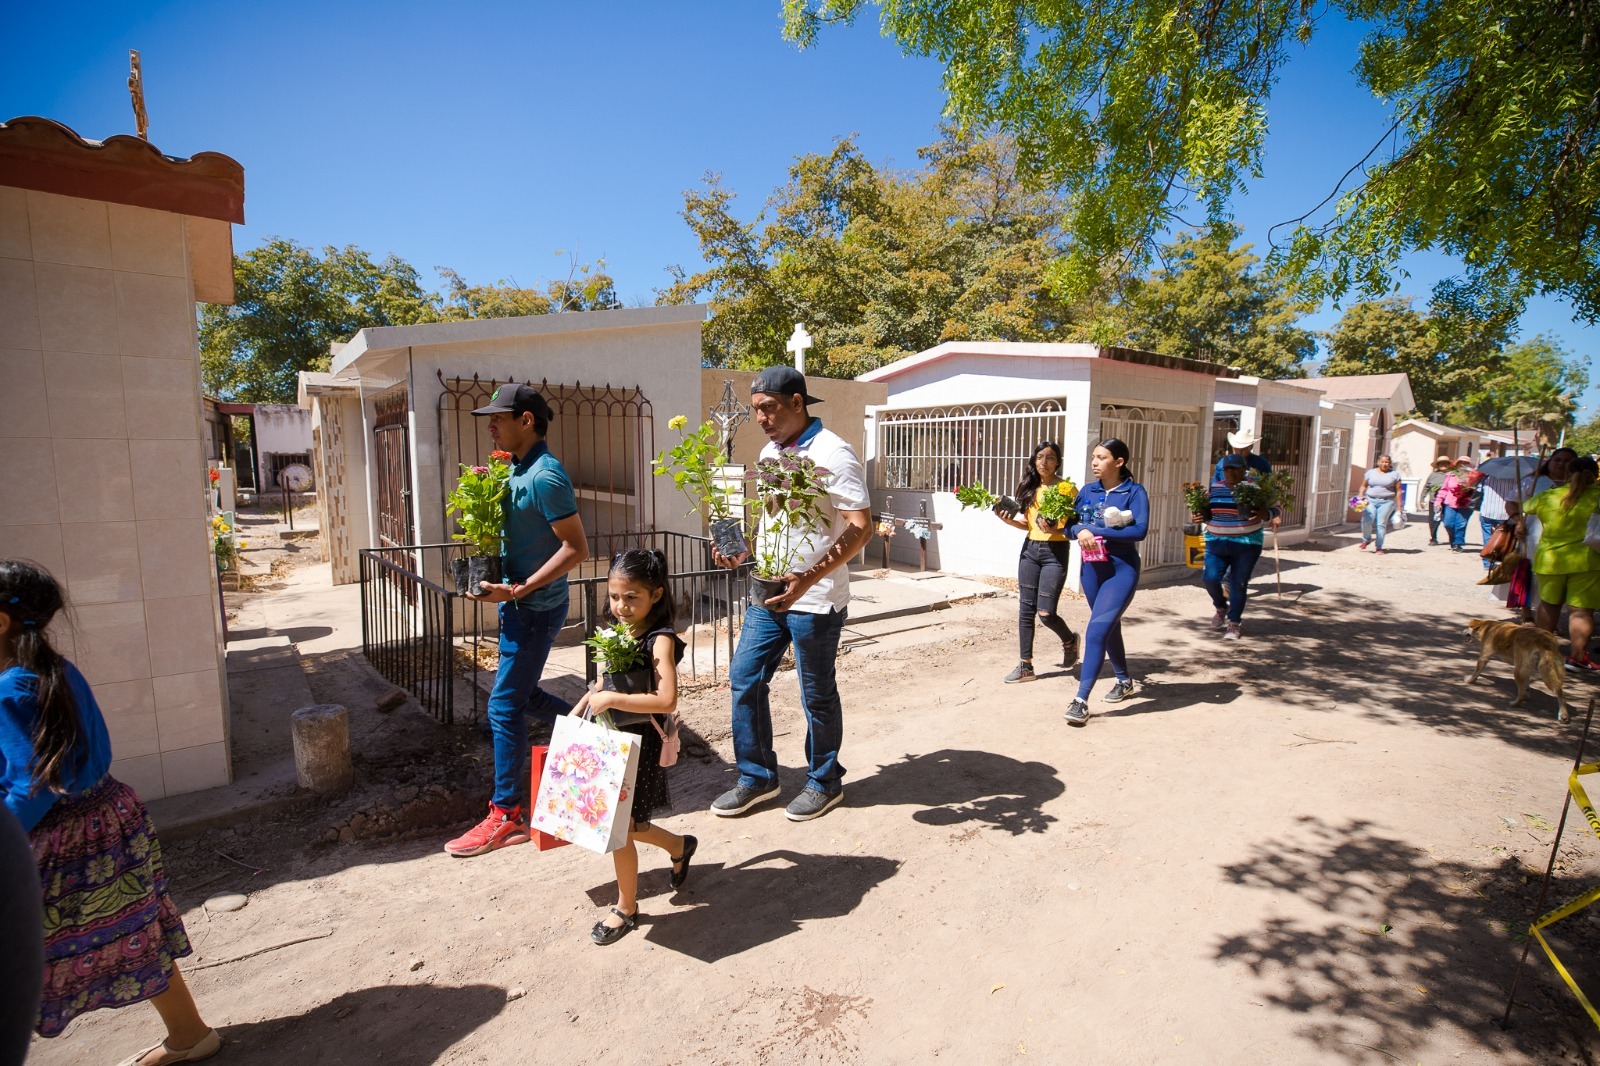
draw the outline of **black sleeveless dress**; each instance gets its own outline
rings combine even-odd
[[[668,770],[660,765],[661,749],[661,735],[648,719],[655,718],[664,728],[666,715],[640,715],[613,711],[613,719],[619,729],[639,737],[641,742],[631,818],[638,825],[648,825],[656,813],[670,810],[671,801],[667,778]],[[664,627],[647,633],[644,643],[653,649],[656,638],[663,635],[671,637],[674,642],[674,664],[680,662],[685,650],[685,642],[670,628]],[[655,686],[655,679],[652,671],[652,692]]]

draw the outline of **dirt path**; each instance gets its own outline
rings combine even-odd
[[[675,773],[673,829],[701,837],[698,861],[686,890],[671,895],[662,856],[645,855],[641,930],[604,950],[585,936],[612,894],[610,861],[571,847],[542,854],[527,846],[458,861],[439,852],[445,832],[345,845],[323,843],[327,811],[175,843],[168,861],[197,951],[191,981],[208,1017],[225,1032],[227,1063],[928,1063],[1593,1063],[1600,1055],[1596,1032],[1535,950],[1510,1033],[1495,1026],[1553,833],[1578,728],[1556,726],[1553,700],[1537,690],[1526,708],[1509,712],[1510,670],[1498,663],[1471,689],[1466,619],[1490,611],[1473,558],[1422,547],[1426,529],[1409,527],[1382,559],[1355,552],[1348,537],[1284,554],[1284,600],[1274,598],[1270,555],[1264,560],[1241,644],[1216,640],[1205,595],[1194,583],[1140,591],[1127,634],[1141,695],[1071,731],[1060,718],[1074,681],[1059,671],[1023,687],[998,683],[1015,660],[1014,598],[957,606],[929,627],[862,645],[840,660],[847,719],[847,805],[813,823],[790,824],[775,806],[732,821],[708,816],[705,804],[732,780],[725,691],[696,694],[684,709],[706,743]],[[153,1012],[141,1008],[90,1015],[31,1057],[40,1066],[120,1059],[158,1032]],[[467,730],[440,731],[436,759],[393,759],[390,788],[447,772],[482,790],[488,748]],[[1553,901],[1600,882],[1600,841],[1572,824]],[[792,674],[776,684],[786,796],[800,786],[803,737]],[[1557,946],[1600,989],[1597,907],[1570,921]],[[207,914],[203,899],[233,889],[250,894],[243,911]],[[1570,683],[1578,718],[1592,686]],[[321,937],[231,962],[248,953],[308,936]],[[1075,628],[1086,614],[1079,602],[1065,609]],[[253,875],[216,852],[265,869]]]

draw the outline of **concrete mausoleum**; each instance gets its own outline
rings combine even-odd
[[[215,152],[174,159],[133,135],[92,142],[52,120],[28,117],[0,123],[0,433],[0,556],[28,558],[49,569],[66,589],[73,625],[53,625],[51,640],[84,671],[104,712],[114,749],[113,772],[149,800],[229,782],[228,716],[217,574],[210,547],[195,303],[234,301],[231,224],[243,223],[244,181],[240,164]]]

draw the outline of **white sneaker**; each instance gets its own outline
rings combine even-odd
[[[1239,623],[1232,622],[1228,622],[1226,626],[1226,631],[1223,635],[1223,640],[1237,640],[1241,639],[1241,629]]]

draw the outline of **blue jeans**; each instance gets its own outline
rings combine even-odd
[[[1442,517],[1442,522],[1449,536],[1450,544],[1457,549],[1464,547],[1465,537],[1471,510],[1451,507],[1444,507]]]
[[[1361,514],[1362,545],[1374,540],[1374,530],[1377,549],[1383,550],[1390,520],[1395,508],[1395,499],[1373,499],[1369,497],[1367,506]]]
[[[520,805],[528,782],[521,771],[529,754],[527,715],[532,714],[549,721],[570,711],[571,705],[539,688],[548,655],[569,611],[566,604],[543,610],[524,609],[507,602],[499,605],[500,632],[499,663],[494,686],[486,707],[492,736],[494,759],[494,804],[506,809]]]
[[[730,667],[733,714],[733,738],[741,787],[769,788],[778,784],[778,761],[774,748],[768,686],[786,650],[792,644],[807,726],[806,755],[809,769],[807,786],[831,795],[841,792],[844,769],[837,758],[842,742],[842,707],[836,685],[835,665],[846,612],[838,609],[827,614],[775,612],[753,605],[747,608],[742,631]]]
[[[1137,558],[1110,553],[1106,562],[1084,562],[1080,571],[1080,583],[1091,610],[1090,617],[1085,629],[1078,698],[1087,699],[1103,668],[1108,657],[1118,681],[1130,681],[1121,629],[1121,619],[1131,602],[1138,583],[1140,564]]]
[[[1206,544],[1203,574],[1203,580],[1217,611],[1226,613],[1228,620],[1235,623],[1240,622],[1248,594],[1248,584],[1256,564],[1263,551],[1263,545],[1248,543],[1242,538],[1209,539]],[[1225,578],[1227,582],[1226,594],[1223,585]]]
[[[1492,519],[1482,516],[1480,511],[1480,522],[1483,538],[1483,543],[1487,545],[1490,537],[1496,529],[1505,519]],[[1492,569],[1495,564],[1493,560],[1485,558],[1482,561],[1483,569],[1487,570]]]

